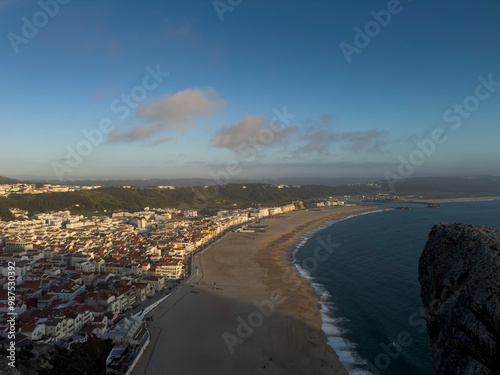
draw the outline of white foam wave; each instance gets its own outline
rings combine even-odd
[[[359,367],[367,363],[356,353],[356,345],[342,336],[348,331],[342,327],[342,322],[350,321],[344,317],[335,317],[333,313],[336,309],[330,293],[323,285],[315,281],[311,274],[306,270],[302,268],[296,258],[298,250],[303,247],[314,234],[339,222],[358,216],[385,211],[383,210],[377,210],[348,216],[325,223],[301,236],[295,245],[292,251],[292,258],[294,264],[301,276],[309,282],[319,297],[320,301],[320,309],[322,320],[322,329],[328,337],[328,344],[334,349],[342,363],[350,375],[373,375],[373,374]]]

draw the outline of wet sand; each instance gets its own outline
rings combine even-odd
[[[324,222],[367,211],[380,210],[380,207],[348,206],[328,208],[317,211],[298,211],[265,220],[269,227],[264,233],[231,233],[196,258],[197,273],[154,311],[154,320],[148,323],[151,336],[151,342],[133,371],[132,375],[181,374],[286,374],[347,374],[333,349],[328,345],[326,336],[321,329],[322,323],[319,308],[319,299],[306,281],[297,272],[290,259],[290,249],[302,234],[319,226]],[[326,245],[318,249],[318,261],[334,254],[334,248],[328,246],[329,241],[325,239]]]

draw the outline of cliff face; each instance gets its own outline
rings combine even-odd
[[[419,263],[419,281],[422,287],[421,296],[426,312],[426,320],[430,341],[431,355],[437,375],[473,375],[500,374],[500,229],[459,224],[448,224],[444,223],[433,226]]]

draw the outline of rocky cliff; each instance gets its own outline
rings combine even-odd
[[[426,312],[426,320],[430,341],[431,355],[437,375],[473,375],[500,374],[500,352],[499,348],[500,330],[500,230],[492,228],[460,224],[450,224],[444,223],[433,226],[419,263],[419,281],[422,287],[421,296]]]

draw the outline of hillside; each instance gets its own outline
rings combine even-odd
[[[16,184],[21,182],[21,181],[14,179],[9,178],[4,176],[0,176],[0,185],[11,184]]]
[[[145,206],[161,208],[167,207],[176,208],[192,208],[203,212],[210,213],[223,208],[244,208],[252,206],[285,204],[297,200],[305,201],[316,198],[324,198],[337,195],[343,190],[333,187],[312,185],[297,187],[287,187],[280,189],[274,185],[260,184],[251,184],[245,185],[229,184],[223,187],[213,186],[205,188],[199,187],[192,188],[160,189],[151,187],[141,188],[104,187],[99,189],[60,193],[32,194],[13,194],[8,197],[0,198],[0,217],[8,219],[10,214],[7,207],[14,207],[26,210],[31,214],[50,211],[63,210],[70,210],[74,213],[91,214],[118,211],[122,210],[131,211],[142,210]]]
[[[90,186],[100,185],[105,187],[118,186],[130,186],[137,187],[160,186],[189,187],[197,186],[216,185],[216,181],[210,178],[162,178],[160,179],[93,179],[71,180],[60,181],[58,180],[47,180],[43,183],[47,183],[65,185]],[[263,178],[259,179],[251,178],[234,178],[230,181],[235,184],[247,184],[300,185],[312,185],[335,186],[339,186],[357,183],[366,183],[375,181],[377,178],[357,178],[313,177],[286,177],[282,178]]]
[[[48,211],[65,210],[87,215],[121,210],[136,211],[147,207],[193,208],[205,213],[212,213],[219,209],[228,208],[242,208],[261,205],[277,205],[299,200],[305,201],[329,197],[358,196],[374,196],[382,192],[402,196],[413,194],[429,198],[448,198],[500,196],[500,176],[475,176],[473,177],[435,177],[411,178],[395,184],[395,191],[391,191],[387,181],[379,181],[379,186],[360,183],[338,186],[312,185],[290,186],[279,188],[275,185],[267,183],[233,183],[222,186],[214,185],[206,187],[178,187],[173,190],[157,188],[153,186],[125,188],[116,186],[108,186],[93,190],[85,190],[61,193],[31,194],[12,194],[7,197],[0,197],[0,218],[7,220],[13,219],[8,207],[14,207],[26,210],[31,214]],[[110,180],[110,183],[118,184],[119,180]],[[3,181],[16,181],[4,177]],[[150,182],[154,180],[143,180]]]

